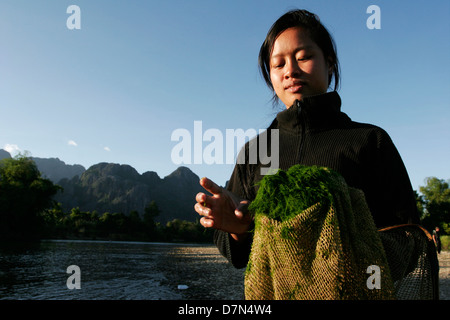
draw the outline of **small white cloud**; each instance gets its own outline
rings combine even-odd
[[[68,143],[68,145],[73,146],[75,146],[76,148],[77,144],[74,140],[69,140]]]
[[[108,147],[106,145],[103,149],[106,151],[110,152],[112,150]]]
[[[19,147],[17,145],[13,144],[5,144],[3,148],[6,151],[12,155],[13,153],[17,153],[21,151]]]

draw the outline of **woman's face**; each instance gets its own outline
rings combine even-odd
[[[310,38],[307,33],[300,27],[293,27],[285,30],[278,36],[274,44],[270,59],[270,76],[273,87],[278,98],[289,108],[294,102],[308,96],[315,95],[327,92],[328,86],[328,78],[331,73],[331,69],[324,56],[321,49]]]

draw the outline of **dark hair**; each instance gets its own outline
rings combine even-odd
[[[265,81],[271,90],[273,90],[273,86],[270,79],[270,57],[276,38],[284,31],[289,28],[296,27],[303,27],[308,32],[310,37],[318,46],[322,51],[325,59],[330,60],[332,64],[332,72],[328,79],[328,85],[329,87],[334,76],[334,90],[337,90],[339,86],[339,64],[334,41],[332,37],[320,21],[318,16],[306,10],[293,10],[286,13],[282,16],[273,24],[268,33],[265,40],[260,49],[258,61],[260,70]],[[274,102],[278,97],[274,94]]]

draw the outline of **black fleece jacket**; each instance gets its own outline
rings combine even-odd
[[[285,170],[296,164],[325,166],[339,172],[344,178],[349,186],[360,189],[363,191],[377,227],[382,228],[388,226],[407,223],[419,223],[419,219],[412,187],[402,159],[388,134],[382,129],[373,125],[354,122],[345,113],[341,112],[341,100],[337,92],[330,92],[325,94],[305,98],[277,115],[267,131],[255,138],[258,145],[262,135],[266,134],[267,147],[270,153],[271,129],[279,129],[279,168]],[[252,201],[255,197],[258,189],[257,182],[263,178],[260,170],[264,165],[250,161],[247,154],[247,161],[242,164],[236,164],[226,189],[245,199]],[[251,248],[252,236],[245,243],[237,243],[226,232],[215,230],[214,241],[222,255],[226,257],[237,269],[246,266]],[[249,143],[247,143],[241,152],[248,152]]]

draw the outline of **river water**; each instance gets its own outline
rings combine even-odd
[[[151,243],[102,241],[42,241],[33,245],[11,244],[0,246],[0,299],[65,300],[81,299],[86,300],[102,299],[111,300],[125,299],[138,300],[167,300],[184,298],[181,291],[192,284],[180,283],[183,275],[178,274],[176,282],[169,282],[171,275],[163,270],[172,270],[164,267],[172,261],[168,257],[178,252],[182,252],[194,248],[196,253],[202,248],[213,249],[207,246]],[[189,263],[198,263],[200,258],[210,257],[212,251],[206,251],[203,256],[196,254],[189,258]],[[79,272],[67,271],[68,267],[74,265],[79,268]],[[79,288],[70,289],[75,283],[79,283]],[[187,266],[186,262],[180,268]]]

